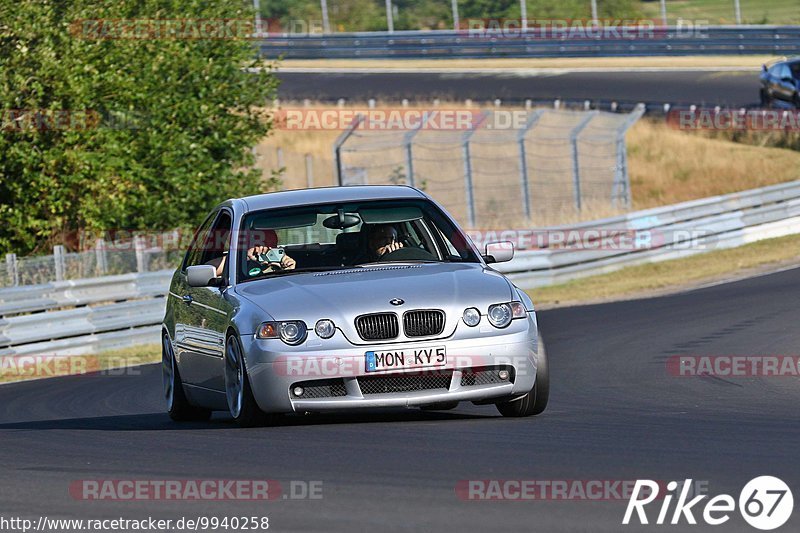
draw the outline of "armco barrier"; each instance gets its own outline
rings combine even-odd
[[[88,305],[100,302],[109,302],[166,295],[172,274],[172,270],[143,273],[137,273],[55,282],[44,284],[0,289],[0,317],[23,313],[60,308],[69,306]]]
[[[428,31],[376,32],[292,35],[268,35],[262,39],[260,45],[261,55],[266,58],[305,59],[411,59],[528,57],[670,56],[691,55],[742,55],[747,54],[790,55],[800,52],[800,26],[780,26],[750,25],[746,26],[715,26],[690,29],[676,26],[656,27],[651,34],[628,38],[570,38],[568,33],[561,38],[543,38],[536,32],[505,34],[500,32],[472,33],[467,29],[459,31],[445,30]]]
[[[610,272],[627,266],[688,256],[756,241],[800,232],[800,182],[792,182],[749,191],[710,198],[632,213],[624,216],[580,224],[560,229],[565,230],[604,230],[608,233],[651,232],[666,239],[655,246],[638,249],[607,249],[589,246],[583,249],[567,245],[559,249],[519,250],[512,262],[497,265],[497,269],[505,273],[519,286],[526,289],[549,285],[581,277]],[[692,241],[699,232],[699,242]]]
[[[561,231],[603,230],[609,232],[653,231],[664,238],[657,245],[638,249],[579,248],[570,240],[555,249],[518,250],[513,261],[496,265],[497,269],[507,274],[518,286],[527,289],[616,270],[633,265],[682,257],[800,232],[800,180],[747,191],[630,213],[626,215],[546,230]],[[97,352],[129,345],[158,343],[165,302],[172,271],[155,272],[62,282],[0,290],[0,356],[43,354],[62,355]],[[702,231],[701,247],[689,241],[686,235]]]

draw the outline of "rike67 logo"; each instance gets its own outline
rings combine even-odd
[[[793,512],[793,495],[788,485],[778,478],[770,476],[760,476],[749,481],[744,487],[738,497],[738,509],[745,521],[753,527],[762,530],[773,530],[787,522]],[[700,504],[709,495],[703,494],[690,498],[690,490],[693,484],[690,478],[680,485],[674,480],[667,484],[667,492],[662,501],[655,524],[679,524],[684,520],[689,524],[697,524],[695,513],[701,514],[703,521],[709,525],[721,525],[727,522],[737,507],[737,503],[733,496],[723,494],[715,496]],[[637,480],[627,506],[622,524],[627,525],[631,523],[634,513],[640,524],[646,525],[650,523],[645,507],[654,502],[659,497],[659,483],[651,480]],[[672,503],[676,498],[675,507],[671,509]]]

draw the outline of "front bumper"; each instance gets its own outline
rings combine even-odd
[[[314,412],[381,407],[409,407],[461,401],[481,402],[524,395],[533,388],[536,376],[538,342],[535,319],[532,314],[528,320],[521,320],[507,331],[492,331],[490,335],[458,340],[458,330],[453,338],[364,347],[351,345],[345,341],[319,343],[313,339],[298,347],[289,347],[277,340],[258,340],[251,336],[242,339],[252,391],[260,408],[266,412]],[[365,352],[376,349],[431,348],[446,347],[447,363],[444,367],[378,372],[366,372]],[[298,384],[308,392],[299,398],[291,392]],[[500,379],[500,369],[508,373],[507,379]]]

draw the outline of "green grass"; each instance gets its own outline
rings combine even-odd
[[[666,0],[667,12],[669,24],[673,24],[680,18],[687,20],[706,20],[710,25],[723,24],[735,24],[734,0]],[[800,0],[740,0],[742,22],[746,24],[775,24],[779,25],[800,23]],[[640,2],[642,12],[645,18],[661,21],[660,1],[649,2]]]

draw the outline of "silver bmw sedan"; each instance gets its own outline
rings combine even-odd
[[[496,405],[501,415],[518,417],[540,414],[547,406],[549,385],[547,363],[531,299],[490,264],[513,259],[513,244],[506,242],[490,243],[480,252],[443,208],[420,190],[402,186],[351,186],[279,192],[225,201],[211,212],[198,229],[182,263],[172,278],[163,326],[162,352],[164,392],[169,415],[176,421],[208,419],[213,410],[226,411],[242,426],[263,425],[286,413],[309,413],[383,407],[453,408],[461,401]]]

